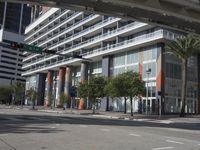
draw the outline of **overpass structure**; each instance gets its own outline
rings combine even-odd
[[[164,27],[172,28],[178,30],[200,34],[200,0],[7,0],[10,1],[21,2],[42,5],[64,8],[81,11],[88,11],[101,14],[136,20]]]

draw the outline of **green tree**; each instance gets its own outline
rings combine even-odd
[[[48,96],[48,101],[49,99],[48,104],[48,106],[52,107],[51,108],[51,110],[54,106],[54,102],[55,98],[54,98],[53,94],[50,93]]]
[[[12,90],[10,86],[0,86],[0,103],[1,103],[5,104],[10,103],[11,98]]]
[[[93,107],[92,106],[93,110],[93,113],[95,113],[95,109],[96,103],[98,98],[100,98],[104,97],[105,93],[104,95],[104,89],[106,82],[104,78],[102,77],[91,77],[88,82],[84,82],[79,84],[77,91],[79,97],[87,99],[86,98],[88,97],[91,102]]]
[[[113,84],[113,90],[112,88],[113,95],[115,95],[117,97],[123,97],[124,99],[124,114],[128,113],[127,112],[127,101],[129,94],[127,89],[127,85],[129,85],[126,74],[122,73],[115,77],[114,78],[112,82]]]
[[[128,83],[127,86],[127,92],[130,98],[131,106],[131,116],[133,116],[133,99],[134,97],[138,97],[139,95],[143,95],[145,92],[145,82],[140,79],[140,75],[136,72],[128,72],[123,74],[127,77],[125,78],[130,82],[126,82]]]
[[[185,36],[182,36],[178,38],[174,41],[170,41],[167,43],[166,50],[167,50],[181,60],[182,64],[181,63],[182,69],[182,79],[181,96],[182,106],[181,110],[180,117],[184,117],[185,115],[185,107],[186,101],[187,77],[187,68],[188,60],[189,58],[200,50],[200,38],[194,35],[189,35]]]
[[[15,94],[13,95],[14,97],[13,101],[14,100],[12,103],[13,104],[21,102],[21,106],[23,103],[24,94],[25,88],[25,84],[20,82],[19,82],[15,83],[15,84],[11,86],[12,92]]]
[[[106,84],[104,88],[104,91],[105,95],[113,99],[115,97],[117,97],[118,93],[117,94],[116,90],[114,86],[114,82],[113,84],[115,78],[113,77],[111,77],[107,79]]]
[[[35,109],[35,102],[38,96],[38,92],[33,88],[30,88],[30,89],[26,91],[26,95],[30,100],[32,103],[32,109]]]
[[[62,92],[60,96],[60,106],[64,108],[64,105],[67,105],[69,108],[70,103],[69,105],[70,101],[70,97],[63,92]]]
[[[138,94],[143,94],[145,90],[144,82],[140,80],[140,77],[138,73],[132,72],[127,72],[123,73],[118,75],[118,76],[110,78],[107,83],[104,89],[107,96],[112,97],[110,98],[119,97],[123,97],[124,101],[124,112],[126,115],[127,109],[127,99],[130,98],[131,106],[131,115],[133,115],[133,109],[132,103],[133,97],[140,95]]]

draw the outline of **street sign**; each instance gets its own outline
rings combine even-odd
[[[41,55],[43,48],[32,45],[30,45],[24,44],[23,49],[26,51],[34,53],[40,53]]]
[[[31,52],[34,53],[40,53],[41,54],[43,50],[43,48],[32,45],[25,44],[13,42],[9,44],[11,45],[10,46],[15,49],[19,48],[25,51]]]

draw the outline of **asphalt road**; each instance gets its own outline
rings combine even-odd
[[[85,116],[61,114],[49,113],[19,110],[5,109],[0,109],[0,150],[200,150],[200,123],[173,123],[167,124],[147,122],[137,121],[130,121],[109,119],[97,118],[89,116]]]

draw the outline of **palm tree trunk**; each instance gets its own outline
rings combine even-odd
[[[185,111],[186,97],[187,93],[186,95],[187,91],[187,61],[188,63],[187,59],[182,59],[182,83],[181,96],[182,106],[181,110],[180,117],[184,117],[185,115]]]
[[[124,97],[124,114],[128,113],[127,112],[127,106],[126,102],[126,100],[127,102],[126,97]]]
[[[133,116],[133,100],[131,95],[130,99],[131,105],[131,116]]]

